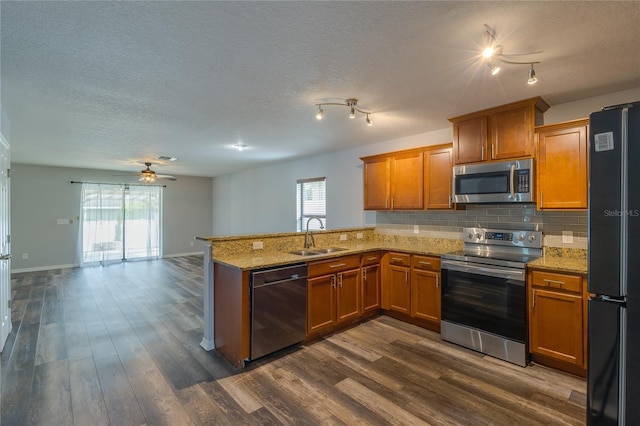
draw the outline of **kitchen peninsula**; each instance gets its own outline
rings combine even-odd
[[[252,271],[304,263],[309,266],[309,289],[312,283],[312,275],[327,276],[328,293],[315,294],[309,291],[307,309],[313,309],[312,301],[315,297],[322,298],[322,307],[337,303],[326,295],[339,291],[335,285],[331,290],[332,280],[342,280],[341,273],[346,267],[355,272],[354,284],[357,288],[354,308],[357,312],[344,321],[335,318],[328,324],[309,317],[313,313],[308,310],[305,343],[382,313],[434,330],[439,332],[440,254],[462,249],[462,241],[455,239],[378,233],[374,227],[314,231],[316,249],[333,248],[332,252],[308,255],[291,254],[304,248],[305,233],[288,233],[209,237],[198,237],[205,245],[204,335],[201,345],[206,350],[215,349],[236,367],[242,367],[250,357],[251,312],[250,275]],[[586,254],[546,248],[544,256],[527,266],[541,270],[581,275],[586,275]],[[373,302],[365,302],[367,281],[376,280]],[[331,271],[313,273],[324,268]],[[345,287],[350,284],[345,277]]]

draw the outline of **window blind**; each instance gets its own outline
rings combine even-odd
[[[296,186],[297,212],[297,232],[305,231],[307,222],[312,217],[318,217],[322,222],[324,228],[326,229],[326,177],[319,177],[317,178],[299,179]],[[314,220],[309,223],[309,229],[314,230],[320,229],[320,223]]]

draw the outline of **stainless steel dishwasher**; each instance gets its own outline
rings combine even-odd
[[[307,264],[296,264],[286,266],[253,271],[251,277],[252,302],[251,307],[251,347],[250,358],[253,360],[300,342],[304,341],[306,322],[307,287]]]

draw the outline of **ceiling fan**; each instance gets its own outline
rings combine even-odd
[[[156,181],[156,179],[162,179],[174,181],[178,179],[173,176],[169,175],[158,174],[153,170],[150,169],[152,162],[145,162],[146,169],[141,170],[140,173],[135,173],[134,176],[138,176],[140,182],[147,183],[152,183]]]

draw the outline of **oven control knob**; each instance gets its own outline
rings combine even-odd
[[[478,233],[475,235],[478,240],[482,240],[483,239],[483,235],[480,233]]]
[[[536,240],[536,236],[534,235],[530,235],[528,239],[529,239],[530,242],[534,242]]]
[[[467,236],[469,240],[473,239],[473,236],[475,236],[471,233],[470,232]]]
[[[520,241],[524,241],[525,237],[523,234],[521,234],[518,236],[518,240]]]

